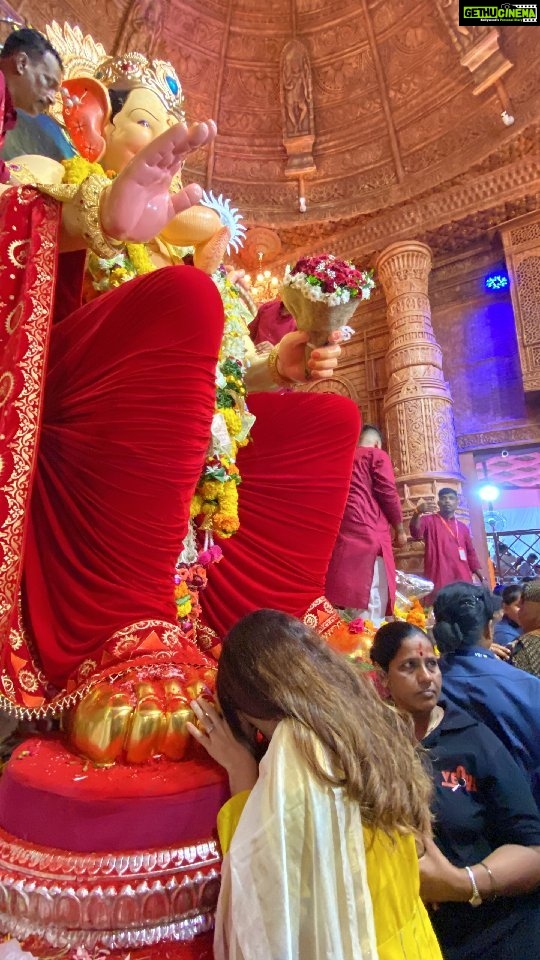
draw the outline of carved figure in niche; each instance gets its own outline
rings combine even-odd
[[[122,45],[125,49],[143,51],[149,54],[153,53],[159,43],[164,25],[164,10],[162,0],[136,0],[128,20],[125,36],[122,40]]]
[[[311,69],[307,50],[301,42],[294,40],[284,46],[281,58],[281,86],[283,125],[284,136],[291,137],[314,134],[312,87]]]
[[[486,25],[474,25],[474,31],[465,26],[459,24],[459,12],[457,0],[436,0],[436,4],[442,19],[449,32],[453,42],[458,49],[461,55],[465,54],[468,50],[482,39],[486,35],[496,28]]]

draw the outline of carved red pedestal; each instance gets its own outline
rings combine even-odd
[[[166,943],[171,960],[211,957],[211,932],[219,888],[221,858],[214,829],[217,812],[228,793],[222,772],[212,764],[196,758],[183,764],[158,759],[142,767],[95,768],[70,752],[62,741],[36,738],[25,742],[12,756],[0,781],[0,931],[27,942],[38,956],[53,949],[72,951],[81,946],[92,952],[99,948],[125,953],[145,947],[144,957],[163,956]]]

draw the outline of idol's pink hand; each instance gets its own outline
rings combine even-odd
[[[197,184],[191,184],[175,194],[169,193],[172,179],[189,153],[211,142],[216,134],[216,127],[213,121],[193,124],[189,128],[180,122],[162,134],[135,156],[104,192],[100,210],[101,225],[107,236],[119,240],[144,243],[155,238],[177,214],[199,202],[203,191]]]

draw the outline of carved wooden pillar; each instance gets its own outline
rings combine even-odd
[[[376,269],[387,300],[387,316],[390,334],[387,364],[389,379],[384,408],[387,443],[403,505],[405,520],[409,520],[419,500],[436,501],[440,487],[449,486],[461,492],[461,478],[453,416],[451,394],[442,369],[442,354],[433,332],[428,294],[428,279],[431,267],[431,251],[426,245],[413,241],[404,241],[387,247],[378,257]],[[422,569],[423,545],[410,543],[397,553],[398,568],[414,571]],[[467,516],[467,510],[460,509],[459,517]]]
[[[510,279],[510,287],[515,320],[524,392],[538,395],[540,389],[540,213],[534,212],[504,224],[499,228],[504,247],[506,261]]]

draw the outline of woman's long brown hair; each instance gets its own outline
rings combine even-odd
[[[243,618],[225,638],[218,668],[217,693],[224,714],[238,740],[244,737],[239,713],[261,720],[291,719],[295,742],[315,775],[323,782],[343,787],[348,796],[359,803],[364,824],[389,832],[428,832],[430,828],[429,804],[432,782],[423,767],[406,721],[380,699],[371,682],[298,619],[274,610],[259,610]],[[332,762],[332,771],[325,766],[317,749],[317,740],[324,745]]]

